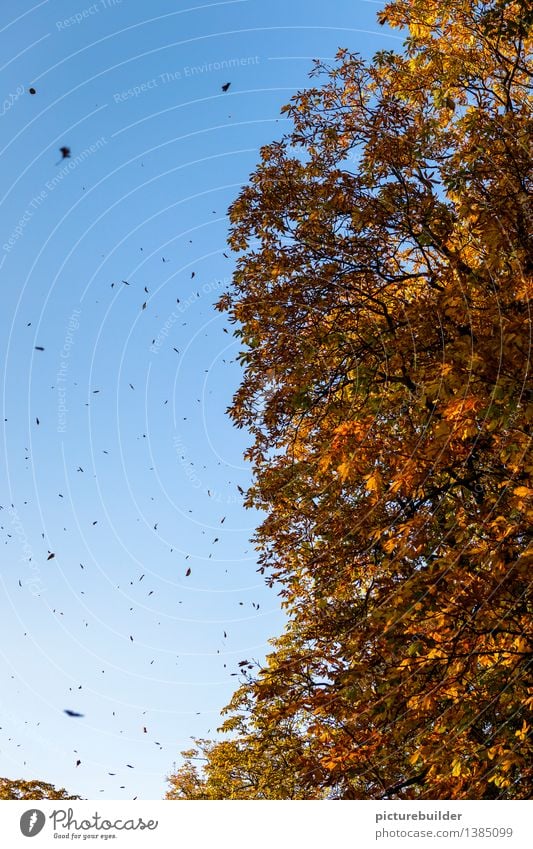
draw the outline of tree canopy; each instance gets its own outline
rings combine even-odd
[[[528,798],[533,784],[533,651],[531,561],[532,494],[530,439],[533,399],[529,377],[531,334],[530,297],[533,271],[531,187],[533,7],[525,0],[392,0],[377,18],[408,33],[403,52],[381,51],[368,61],[341,49],[333,66],[315,65],[316,84],[295,96],[283,111],[293,122],[288,136],[261,149],[261,161],[231,208],[231,245],[239,255],[232,286],[218,304],[236,325],[244,373],[229,414],[252,435],[247,455],[255,476],[245,502],[267,514],[255,536],[261,571],[280,591],[289,623],[262,667],[244,679],[227,709],[222,742],[201,741],[172,779],[168,798]],[[195,756],[205,757],[203,770],[193,765]]]
[[[58,789],[51,784],[38,780],[23,780],[25,779],[12,780],[5,778],[0,778],[0,799],[5,800],[45,799],[60,800],[69,800],[80,799],[80,796],[70,795],[64,788]]]

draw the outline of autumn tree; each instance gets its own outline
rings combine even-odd
[[[69,795],[64,788],[58,789],[51,784],[38,780],[12,780],[5,778],[0,778],[0,800],[50,799],[57,800],[67,800],[80,799],[81,797],[73,795]]]
[[[175,773],[167,778],[170,786],[165,798],[176,800],[269,799],[290,800],[326,797],[326,791],[317,780],[312,788],[300,775],[300,763],[311,743],[305,731],[305,725],[298,723],[296,716],[280,717],[275,736],[269,733],[269,720],[254,712],[252,693],[245,687],[235,698],[225,711],[233,714],[224,725],[230,739],[215,742],[201,739],[194,740],[195,748],[182,752],[184,763]]]
[[[227,722],[226,731],[231,733],[231,738],[216,742],[205,740],[194,740],[195,748],[182,753],[184,760],[182,767],[168,778],[170,786],[165,798],[182,800],[265,799],[291,800],[315,798],[325,798],[326,792],[317,781],[313,788],[300,777],[300,764],[310,743],[306,734],[300,734],[294,719],[280,721],[275,735],[270,735],[268,727],[262,728],[261,716],[257,718],[256,724],[248,703],[245,711],[240,710]]]
[[[249,429],[254,480],[246,501],[267,514],[255,537],[262,573],[280,589],[289,624],[262,668],[240,687],[226,713],[227,741],[204,745],[207,768],[190,776],[191,760],[183,766],[178,798],[189,798],[187,780],[206,798],[233,797],[236,773],[246,772],[253,751],[289,751],[292,779],[304,798],[528,798],[533,784],[533,674],[530,428],[533,402],[529,373],[531,332],[530,297],[533,269],[531,188],[533,7],[525,0],[392,0],[377,18],[408,33],[403,52],[381,51],[370,62],[341,49],[334,67],[315,66],[316,85],[297,95],[283,111],[293,121],[289,136],[262,149],[261,162],[231,208],[231,247],[240,254],[232,286],[218,306],[229,313],[242,347],[243,379],[230,412],[237,426]],[[269,793],[285,794],[284,780],[269,772]]]

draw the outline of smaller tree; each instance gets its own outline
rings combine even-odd
[[[287,720],[281,717],[273,724],[250,720],[251,703],[247,688],[245,684],[236,691],[230,704],[223,712],[232,714],[219,729],[231,735],[231,739],[212,741],[201,739],[194,739],[195,748],[182,752],[184,763],[168,780],[170,787],[165,798],[172,800],[276,799],[283,800],[326,798],[326,793],[317,780],[317,790],[310,790],[307,782],[301,782],[302,765],[309,762],[308,742],[303,726],[295,716]]]
[[[82,798],[76,795],[69,795],[64,788],[57,789],[52,784],[39,780],[32,780],[28,781],[23,779],[12,780],[0,777],[0,800],[50,799],[55,800],[73,800]]]

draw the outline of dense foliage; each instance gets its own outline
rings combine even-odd
[[[69,795],[65,789],[58,789],[48,783],[37,780],[12,780],[5,778],[0,778],[0,800],[50,799],[55,800],[62,800],[81,799],[77,796]]]
[[[533,650],[531,563],[532,496],[530,438],[533,402],[529,377],[531,333],[530,296],[533,271],[531,187],[533,7],[525,0],[392,0],[379,15],[380,22],[409,30],[403,54],[381,51],[368,63],[342,49],[333,68],[316,65],[317,86],[298,94],[284,110],[294,123],[288,138],[264,147],[259,165],[231,209],[231,246],[240,254],[232,287],[219,305],[229,313],[242,343],[243,380],[230,411],[235,423],[251,431],[253,442],[247,454],[255,475],[246,501],[267,513],[256,535],[261,571],[280,587],[289,623],[261,670],[243,681],[227,710],[223,742],[200,742],[171,780],[168,798],[528,798],[533,784]],[[203,770],[194,767],[194,757],[205,758]]]

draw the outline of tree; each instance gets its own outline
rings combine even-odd
[[[57,789],[51,784],[38,780],[27,781],[22,779],[12,780],[5,778],[0,778],[0,799],[7,800],[44,799],[63,800],[80,799],[80,796],[69,795],[64,788]]]
[[[280,589],[289,624],[258,674],[241,684],[222,727],[232,741],[204,745],[205,771],[194,778],[209,795],[217,772],[216,799],[233,793],[235,769],[245,771],[254,751],[289,750],[292,778],[305,798],[528,798],[533,780],[533,654],[531,565],[532,471],[530,440],[533,398],[528,378],[531,332],[530,297],[533,271],[531,187],[532,8],[525,0],[392,0],[379,15],[379,21],[408,31],[404,52],[381,51],[369,63],[342,49],[333,68],[316,63],[317,85],[297,95],[284,110],[294,125],[287,137],[262,149],[260,163],[232,207],[230,245],[240,254],[232,286],[218,304],[232,319],[242,346],[243,379],[230,411],[235,424],[248,429],[254,440],[246,455],[255,473],[246,503],[267,513],[255,536],[262,574]],[[284,793],[284,781],[271,772],[268,779],[271,796]],[[247,717],[245,729],[236,719],[243,709]],[[224,767],[224,745],[234,753]],[[180,798],[190,798],[183,781]]]
[[[321,787],[311,788],[299,778],[299,767],[302,745],[297,736],[286,736],[282,734],[271,738],[249,735],[219,742],[194,740],[196,748],[183,752],[184,765],[168,778],[170,786],[165,798],[173,800],[275,799],[286,800],[325,798],[326,793]]]
[[[195,800],[236,799],[293,799],[324,798],[326,794],[322,787],[311,788],[300,778],[299,765],[309,743],[294,717],[288,719],[278,718],[275,734],[270,734],[268,717],[266,723],[261,715],[254,716],[253,705],[250,693],[245,689],[236,694],[226,711],[233,714],[225,724],[225,730],[231,734],[231,739],[216,742],[205,740],[194,740],[195,748],[182,752],[184,763],[176,773],[168,778],[170,788],[166,795],[167,799]]]

